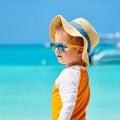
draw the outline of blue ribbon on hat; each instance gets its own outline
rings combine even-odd
[[[84,29],[77,23],[72,21],[72,22],[69,23],[76,28],[86,39],[88,43],[88,46],[87,51],[89,54],[91,47],[91,43],[89,37]]]

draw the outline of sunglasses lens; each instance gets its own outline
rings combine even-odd
[[[60,52],[64,52],[64,47],[65,49],[64,45],[60,44],[58,46],[58,51]]]
[[[56,44],[54,43],[50,43],[50,46],[52,50],[55,50],[56,46]]]
[[[66,47],[66,45],[64,44],[50,43],[50,46],[53,51],[54,49],[55,51],[56,47],[59,52],[64,52],[64,50]]]

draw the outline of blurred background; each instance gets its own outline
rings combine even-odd
[[[54,81],[64,67],[58,63],[53,52],[49,47],[50,38],[49,37],[49,26],[51,21],[56,15],[61,14],[69,21],[73,20],[74,18],[81,17],[85,18],[93,25],[100,36],[100,42],[98,46],[89,54],[90,61],[90,65],[88,68],[89,75],[91,88],[91,98],[90,103],[87,110],[87,120],[120,120],[120,93],[120,81],[119,77],[120,73],[120,17],[119,13],[120,9],[120,0],[99,0],[101,1],[93,0],[76,0],[72,1],[68,0],[6,0],[0,0],[0,120],[51,120],[51,97],[53,85]]]

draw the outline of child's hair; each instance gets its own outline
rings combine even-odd
[[[77,45],[84,46],[83,38],[81,37],[76,36],[72,36],[67,33],[62,26],[63,25],[57,25],[59,26],[55,26],[55,28],[54,28],[56,33],[58,34],[62,34],[63,36],[63,34],[67,36],[69,39],[65,42],[67,42]]]

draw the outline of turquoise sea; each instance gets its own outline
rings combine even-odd
[[[0,120],[51,120],[51,97],[52,89],[54,81],[64,67],[64,65],[58,64],[57,60],[53,52],[50,48],[48,48],[43,45],[0,45]],[[119,78],[120,72],[120,64],[102,64],[98,65],[90,65],[88,68],[89,75],[91,88],[91,96],[90,103],[87,110],[87,120],[120,120],[120,76]]]

